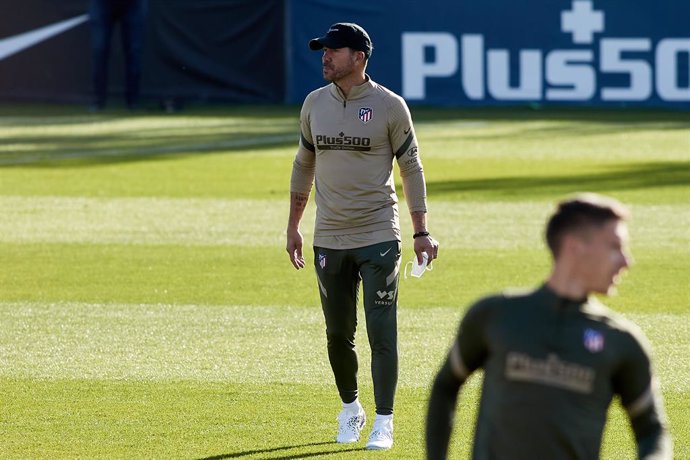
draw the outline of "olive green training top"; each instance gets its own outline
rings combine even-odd
[[[401,97],[373,81],[367,76],[367,82],[352,88],[346,99],[338,86],[333,84],[315,90],[306,97],[300,115],[301,139],[293,165],[291,192],[309,193],[314,182],[317,209],[314,236],[314,246],[336,249],[347,249],[400,239],[400,230],[396,191],[393,178],[393,159],[397,160],[409,211],[426,211],[426,191],[422,166],[409,110]]]
[[[659,390],[652,377],[647,341],[636,326],[608,309],[593,298],[576,301],[559,297],[545,285],[530,293],[497,295],[483,299],[470,308],[463,319],[445,365],[436,378],[430,399],[427,421],[427,453],[429,459],[445,459],[457,394],[460,386],[473,371],[483,367],[484,379],[474,441],[473,459],[506,459],[517,460],[552,459],[598,459],[608,408],[614,395],[618,395],[630,419],[637,443],[639,458],[671,460],[671,443],[663,423],[663,409]]]

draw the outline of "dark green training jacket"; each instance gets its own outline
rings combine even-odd
[[[607,411],[614,395],[618,395],[631,420],[641,458],[671,459],[671,443],[662,422],[662,405],[659,391],[652,377],[647,341],[637,327],[592,298],[575,301],[559,297],[545,285],[532,293],[506,294],[485,298],[471,307],[461,322],[457,337],[434,383],[430,400],[427,424],[427,453],[429,458],[446,458],[453,415],[460,386],[473,371],[483,367],[484,378],[473,451],[473,459],[598,459]]]

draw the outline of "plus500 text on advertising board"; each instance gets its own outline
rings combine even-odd
[[[507,105],[524,104],[665,106],[690,109],[690,2],[676,0],[661,2],[642,0],[633,5],[628,1],[579,0],[518,2],[488,0],[483,2],[385,1],[338,10],[339,1],[292,2],[291,17],[303,26],[292,25],[292,83],[288,93],[292,102],[300,102],[310,90],[322,85],[319,53],[308,51],[306,44],[310,38],[321,35],[330,23],[345,20],[358,22],[368,30],[374,43],[374,52],[368,70],[374,79],[402,95],[410,104],[449,105]]]

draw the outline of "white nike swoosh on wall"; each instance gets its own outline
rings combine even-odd
[[[13,36],[0,39],[0,61],[10,56],[51,38],[88,20],[89,16],[85,14],[76,17]]]

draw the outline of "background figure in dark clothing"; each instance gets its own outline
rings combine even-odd
[[[125,99],[128,108],[133,109],[137,108],[139,101],[141,70],[141,59],[144,37],[144,28],[147,10],[147,0],[91,0],[89,13],[91,24],[92,46],[92,80],[94,95],[91,109],[97,111],[104,108],[107,100],[108,80],[108,66],[111,48],[111,41],[115,27],[119,24],[125,60]]]

